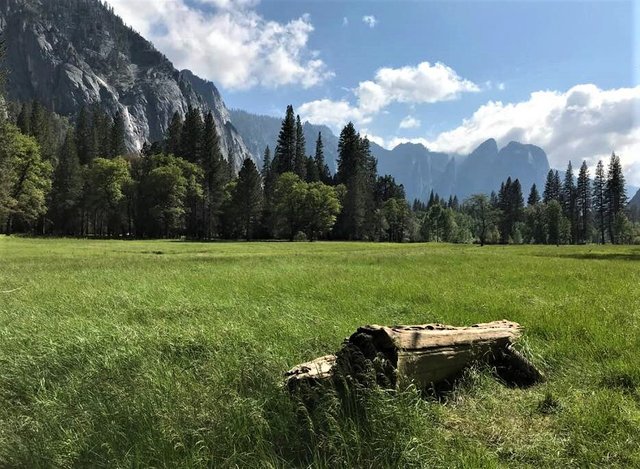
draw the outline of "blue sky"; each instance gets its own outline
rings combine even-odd
[[[629,181],[640,186],[640,88],[638,81],[640,8],[632,1],[458,1],[222,0],[107,0],[125,20],[149,39],[180,68],[189,68],[218,85],[228,106],[262,114],[280,115],[289,103],[306,119],[331,126],[336,132],[350,119],[373,140],[390,148],[401,141],[416,141],[436,150],[465,153],[486,138],[495,137],[502,146],[512,139],[543,146],[555,167],[564,167],[570,158],[576,166],[584,158],[591,164],[615,151],[620,153]]]

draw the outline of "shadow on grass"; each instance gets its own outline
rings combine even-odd
[[[548,255],[539,255],[535,257],[543,257],[547,258],[551,257],[558,258],[565,258],[583,260],[608,260],[612,261],[616,260],[629,261],[640,261],[640,251],[633,251],[635,252],[617,253],[607,253],[599,252],[577,253],[564,254]]]

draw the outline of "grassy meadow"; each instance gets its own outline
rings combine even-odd
[[[195,243],[168,241],[109,241],[0,238],[0,467],[634,467],[640,467],[640,247],[469,246],[426,244],[308,243]],[[547,382],[528,389],[510,389],[498,383],[487,370],[472,370],[452,393],[439,400],[423,397],[412,388],[394,392],[375,390],[361,397],[357,413],[330,394],[313,408],[306,408],[281,389],[282,372],[296,364],[337,350],[342,340],[360,325],[439,322],[462,325],[505,318],[519,322],[527,329],[520,347],[547,375]]]

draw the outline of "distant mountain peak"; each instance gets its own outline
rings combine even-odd
[[[497,155],[499,150],[497,142],[494,138],[489,138],[482,143],[471,153],[470,157],[477,155],[489,155],[493,156]]]

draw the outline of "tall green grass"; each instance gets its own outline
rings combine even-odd
[[[0,401],[0,467],[568,467],[640,467],[640,249],[623,247],[496,247],[343,243],[231,243],[205,244],[165,241],[115,241],[37,240],[0,237]],[[526,390],[505,388],[483,370],[471,370],[459,387],[441,401],[423,398],[415,388],[392,392],[377,390],[356,397],[356,409],[330,391],[308,408],[281,390],[281,373],[297,363],[334,351],[358,325],[441,322],[461,325],[505,318],[523,323],[526,332],[522,347],[547,374],[548,382]]]

